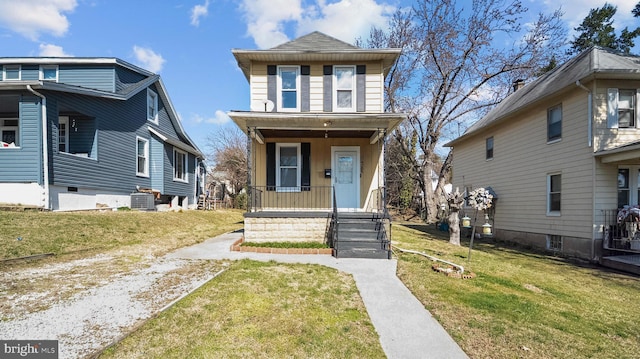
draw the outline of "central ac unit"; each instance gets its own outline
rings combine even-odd
[[[151,193],[131,193],[131,209],[138,210],[142,210],[151,211],[155,210],[155,204],[154,195]]]

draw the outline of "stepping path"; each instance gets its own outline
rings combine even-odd
[[[469,358],[451,337],[400,280],[396,275],[397,260],[345,258],[337,259],[328,255],[264,254],[260,253],[232,252],[229,247],[242,236],[242,232],[233,232],[216,237],[199,244],[183,248],[171,253],[167,257],[190,259],[232,259],[249,259],[261,261],[274,261],[286,263],[318,264],[337,269],[346,273],[352,274],[371,320],[379,335],[382,347],[388,358]]]

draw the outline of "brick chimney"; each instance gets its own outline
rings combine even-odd
[[[513,82],[513,90],[514,92],[524,87],[525,85],[525,81],[521,79],[518,79]]]

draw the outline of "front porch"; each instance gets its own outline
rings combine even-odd
[[[640,208],[635,206],[620,209],[603,211],[605,220],[603,240],[603,256],[600,262],[603,266],[640,275]]]

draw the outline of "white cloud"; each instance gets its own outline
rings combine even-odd
[[[65,52],[61,46],[54,45],[52,44],[47,44],[43,43],[39,45],[39,56],[48,57],[70,57],[74,55],[70,54],[69,54]]]
[[[229,116],[223,111],[219,110],[217,110],[214,115],[215,116],[206,118],[198,114],[196,114],[192,116],[192,120],[196,123],[203,123],[220,125],[223,124],[228,123],[230,120]]]
[[[258,48],[270,48],[288,41],[287,30],[297,37],[315,31],[320,31],[349,43],[353,43],[357,37],[367,37],[372,26],[386,27],[389,15],[397,8],[372,0],[342,0],[330,2],[323,0],[317,0],[303,4],[303,0],[243,0],[240,8],[247,26],[247,32],[254,40]]]
[[[208,15],[208,9],[210,2],[209,0],[205,0],[205,3],[201,5],[195,5],[191,10],[191,25],[195,26],[199,26],[200,18],[204,17]]]
[[[161,71],[165,60],[160,54],[155,53],[152,49],[148,48],[141,47],[134,45],[133,49],[136,60],[138,65],[152,72],[157,73]]]
[[[55,36],[63,36],[67,31],[69,27],[69,22],[65,14],[71,12],[77,7],[77,0],[0,0],[0,26],[4,27],[20,34],[31,40],[36,41],[41,34],[51,34]]]
[[[561,4],[564,14],[563,18],[566,22],[571,35],[574,33],[574,28],[578,27],[589,13],[591,9],[600,8],[606,3],[602,0],[564,0]],[[637,25],[637,19],[633,18],[631,11],[637,2],[629,0],[607,0],[606,2],[617,7],[616,15],[614,17],[614,26],[618,31],[627,26],[634,29]],[[557,9],[561,5],[556,1],[546,0],[544,3],[546,12]]]

